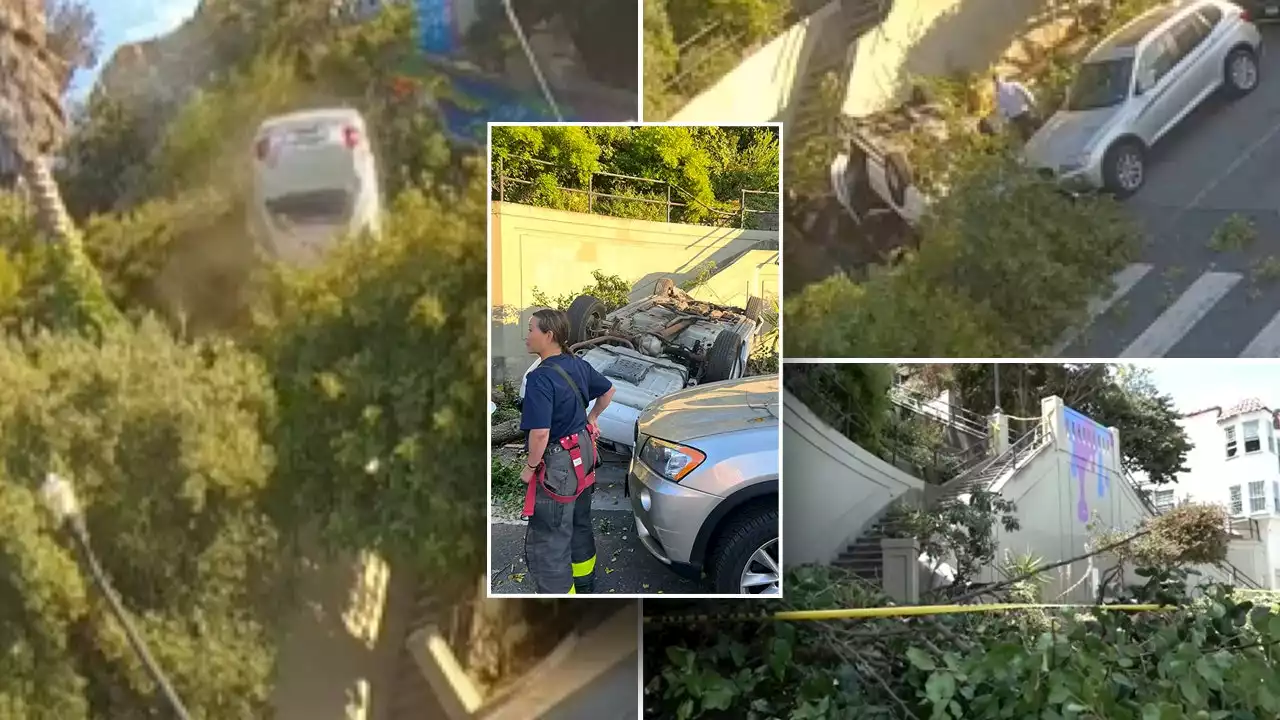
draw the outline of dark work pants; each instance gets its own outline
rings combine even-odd
[[[563,503],[551,497],[540,485],[536,492],[533,515],[528,522],[525,541],[525,557],[537,594],[562,594],[591,591],[594,578],[595,551],[590,519],[590,488],[573,501]],[[557,495],[570,496],[577,491],[577,477],[570,454],[562,448],[557,440],[552,440],[544,457],[547,487]],[[595,456],[590,437],[585,429],[578,434],[584,468],[590,469],[595,463]],[[581,587],[584,582],[590,586]]]

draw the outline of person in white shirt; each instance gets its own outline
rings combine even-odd
[[[1003,79],[999,74],[994,74],[993,79],[997,109],[1004,122],[1013,127],[1024,143],[1034,134],[1037,125],[1035,109],[1035,97],[1027,87],[1020,82]]]

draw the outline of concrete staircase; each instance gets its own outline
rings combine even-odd
[[[840,5],[831,22],[811,32],[812,44],[803,71],[792,92],[785,141],[789,147],[802,147],[805,139],[816,133],[836,133],[841,108],[830,106],[822,91],[823,80],[830,73],[835,73],[841,81],[839,93],[842,101],[847,88],[848,78],[852,70],[853,54],[850,47],[857,39],[882,23],[888,16],[893,6],[893,0],[836,0]]]
[[[989,488],[1040,449],[1046,437],[1042,431],[1028,432],[1005,452],[973,467],[944,485],[927,490],[924,497],[902,497],[887,505],[876,520],[835,559],[833,565],[847,569],[863,580],[878,585],[883,573],[883,554],[881,542],[886,537],[901,537],[902,529],[898,525],[895,508],[915,504],[926,504],[932,507],[945,507],[963,501],[964,496]]]

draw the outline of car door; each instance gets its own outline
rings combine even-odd
[[[1185,80],[1185,65],[1179,65],[1180,51],[1169,29],[1154,34],[1140,53],[1135,79],[1135,95],[1139,108],[1134,125],[1135,129],[1148,145],[1154,144],[1172,125],[1186,102],[1185,87],[1180,81]]]
[[[1183,101],[1181,112],[1187,113],[1215,88],[1222,75],[1221,65],[1213,56],[1213,43],[1210,39],[1214,24],[1208,21],[1201,10],[1190,14],[1174,26],[1171,31],[1180,56],[1179,67],[1174,72],[1182,75],[1178,91]]]

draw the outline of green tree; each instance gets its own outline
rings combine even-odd
[[[98,343],[70,334],[46,334],[0,343],[0,379],[6,388],[0,406],[0,563],[7,569],[0,580],[0,640],[7,650],[0,659],[0,718],[42,720],[151,717],[163,711],[153,686],[103,599],[79,569],[69,542],[57,534],[36,495],[46,472],[57,471],[72,479],[84,506],[92,544],[157,658],[196,717],[262,717],[267,709],[278,601],[284,597],[286,554],[258,500],[271,478],[274,452],[258,428],[273,413],[274,399],[259,360],[222,343],[185,347],[154,322],[137,329],[113,328]]]
[[[1039,417],[1041,398],[1057,395],[1069,406],[1104,426],[1115,427],[1120,431],[1124,466],[1129,472],[1144,472],[1155,485],[1175,482],[1178,474],[1188,471],[1185,462],[1191,443],[1179,422],[1181,417],[1169,395],[1160,391],[1151,381],[1149,370],[1124,365],[1104,364],[1020,363],[1000,365],[1000,403],[1004,412],[1023,417]],[[931,384],[956,391],[965,408],[983,414],[989,413],[994,407],[995,371],[993,364],[957,364],[931,365]],[[905,365],[906,372],[920,372],[919,366]]]
[[[396,200],[384,239],[374,245],[353,245],[339,252],[313,277],[302,278],[287,294],[277,322],[264,326],[260,335],[279,398],[280,418],[274,435],[279,461],[275,496],[289,525],[300,528],[315,521],[331,546],[378,551],[398,566],[471,582],[482,563],[485,492],[482,467],[473,460],[485,455],[486,279],[483,170],[475,168],[470,185],[456,192],[441,188],[439,197],[411,189]]]

